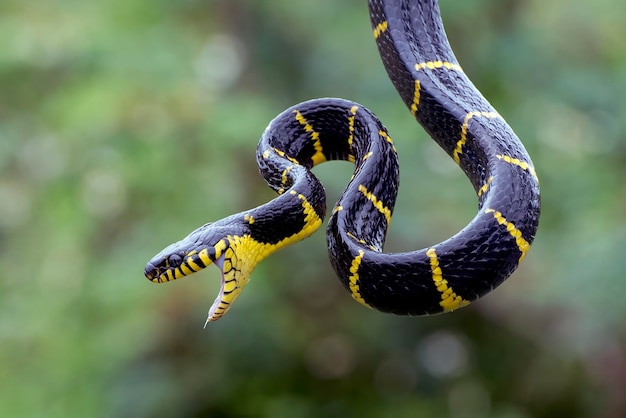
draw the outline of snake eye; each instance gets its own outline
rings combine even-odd
[[[171,268],[175,268],[181,265],[182,261],[182,259],[179,255],[175,254],[173,254],[169,257],[168,261],[170,269]]]

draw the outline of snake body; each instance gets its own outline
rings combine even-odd
[[[413,116],[467,175],[478,196],[478,212],[471,222],[457,234],[438,244],[413,252],[383,253],[383,246],[395,203],[399,178],[396,148],[387,130],[369,110],[354,102],[333,98],[315,99],[298,104],[284,111],[271,122],[261,137],[257,150],[257,161],[260,172],[279,196],[268,203],[203,226],[159,253],[146,265],[145,276],[156,282],[171,281],[198,271],[213,263],[222,270],[222,287],[206,322],[220,318],[230,307],[248,281],[254,267],[272,252],[309,236],[322,224],[326,210],[324,189],[310,169],[327,160],[346,160],[355,163],[354,174],[332,211],[327,228],[327,239],[331,263],[342,283],[359,303],[382,311],[406,315],[436,314],[463,307],[497,287],[515,270],[527,253],[537,231],[540,209],[539,182],[530,157],[513,131],[470,81],[455,58],[444,31],[436,0],[370,0],[369,5],[373,34],[389,77]]]

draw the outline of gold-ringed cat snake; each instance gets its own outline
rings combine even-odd
[[[540,209],[538,180],[530,157],[510,127],[473,85],[456,60],[445,34],[436,0],[370,0],[369,5],[373,34],[388,75],[413,116],[467,175],[478,196],[478,213],[468,225],[449,239],[421,250],[398,253],[383,253],[383,246],[395,203],[399,178],[396,148],[386,129],[371,112],[359,104],[341,99],[327,98],[306,101],[284,111],[271,122],[261,137],[257,150],[257,161],[262,175],[279,196],[268,203],[203,226],[159,253],[146,265],[145,274],[149,280],[160,283],[184,277],[215,263],[222,272],[221,290],[209,312],[207,322],[216,320],[226,313],[247,283],[255,266],[272,252],[311,235],[322,223],[326,210],[324,189],[310,169],[327,160],[346,160],[355,163],[354,174],[333,210],[328,223],[327,238],[331,263],[341,281],[354,298],[362,304],[382,311],[410,315],[432,314],[461,308],[494,289],[514,271],[527,253],[537,231]]]

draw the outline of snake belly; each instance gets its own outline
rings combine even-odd
[[[436,0],[370,0],[369,5],[373,34],[388,75],[412,115],[467,175],[477,194],[479,211],[466,227],[445,241],[420,250],[400,253],[384,253],[383,246],[396,198],[399,178],[397,152],[391,137],[380,121],[369,110],[354,102],[333,98],[309,100],[287,109],[274,119],[263,133],[257,149],[257,161],[260,172],[279,196],[268,203],[201,227],[182,240],[167,247],[147,264],[145,275],[154,282],[170,281],[188,275],[213,263],[222,270],[222,288],[209,313],[208,321],[216,320],[226,312],[248,281],[254,267],[266,256],[313,233],[322,223],[326,210],[324,189],[310,169],[327,160],[346,160],[355,163],[355,172],[332,211],[326,230],[331,264],[345,287],[357,302],[381,311],[405,315],[435,314],[460,308],[491,291],[509,277],[526,255],[535,237],[540,213],[539,182],[530,157],[510,127],[473,85],[455,58],[444,31]]]

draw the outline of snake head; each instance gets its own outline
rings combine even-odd
[[[259,256],[257,246],[249,244],[256,242],[242,230],[242,225],[232,222],[232,218],[226,218],[221,221],[207,224],[197,229],[182,240],[168,246],[151,259],[146,266],[144,274],[151,282],[162,283],[178,279],[199,271],[212,264],[218,267],[221,272],[221,287],[218,295],[209,311],[206,323],[217,320],[227,312],[233,302],[237,298],[248,281],[253,269],[264,256]]]

